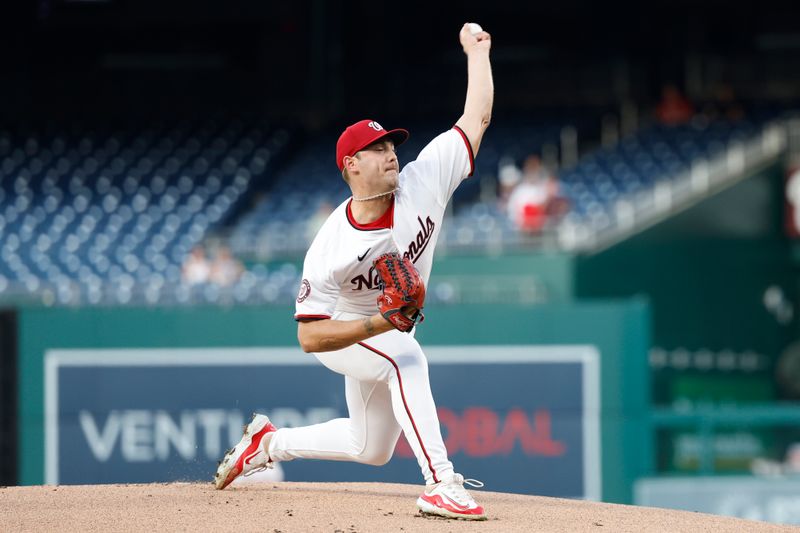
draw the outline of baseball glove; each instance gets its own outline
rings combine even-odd
[[[374,268],[378,275],[382,293],[377,300],[379,312],[397,329],[404,332],[410,332],[417,322],[421,322],[425,319],[421,311],[424,305],[425,293],[425,286],[418,272],[411,261],[407,257],[403,257],[396,253],[387,253],[378,257],[373,263]]]

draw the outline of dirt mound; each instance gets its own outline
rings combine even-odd
[[[678,531],[751,532],[799,531],[789,527],[689,512],[477,491],[473,493],[490,515],[487,522],[468,522],[424,517],[416,513],[415,502],[421,487],[395,484],[361,483],[286,483],[246,485],[217,492],[209,483],[185,483],[120,485],[0,487],[0,531],[189,531],[332,532],[348,533],[393,531],[500,532],[673,532]]]

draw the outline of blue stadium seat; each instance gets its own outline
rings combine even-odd
[[[247,124],[234,120],[221,125],[209,120],[198,124],[180,123],[168,128],[158,125],[136,131],[100,133],[71,125],[47,134],[28,132],[22,135],[8,129],[0,131],[0,283],[0,293],[17,285],[34,292],[51,291],[59,303],[129,302],[146,293],[149,303],[159,302],[167,287],[180,282],[180,266],[189,250],[222,224],[252,188],[253,177],[267,173],[273,155],[283,150],[288,139],[286,132],[261,123]]]
[[[338,132],[317,136],[290,152],[291,134],[259,121],[209,119],[202,121],[158,122],[136,129],[88,128],[79,126],[49,127],[47,131],[0,129],[0,295],[32,293],[57,304],[177,304],[197,301],[250,303],[291,300],[299,274],[295,265],[249,268],[232,287],[222,288],[209,283],[191,287],[182,282],[181,266],[192,248],[215,235],[225,235],[234,254],[265,258],[298,257],[306,250],[313,233],[310,221],[324,201],[334,207],[350,195],[331,156]],[[598,227],[609,225],[616,203],[688,170],[694,161],[722,153],[732,143],[744,141],[758,131],[759,121],[669,127],[654,125],[621,139],[616,145],[585,154],[575,167],[560,172],[561,192],[569,202],[568,222],[588,222]],[[558,146],[563,121],[544,121],[534,126],[522,122],[492,125],[483,141],[474,176],[460,186],[453,199],[453,217],[444,227],[439,241],[446,245],[485,247],[500,240],[513,243],[520,238],[511,220],[493,203],[484,203],[483,194],[496,184],[499,163],[510,159],[520,166],[528,154]],[[411,139],[397,151],[402,163],[409,162],[440,129],[422,127],[413,129]]]

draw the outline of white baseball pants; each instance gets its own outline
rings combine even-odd
[[[336,419],[320,424],[297,428],[281,428],[272,436],[267,453],[275,461],[289,461],[297,458],[351,461],[374,465],[384,465],[392,457],[401,429],[416,457],[427,484],[437,483],[453,474],[453,465],[448,459],[430,387],[427,360],[419,344],[411,335],[393,330],[338,351],[314,354],[326,367],[345,376],[345,387],[349,418]]]

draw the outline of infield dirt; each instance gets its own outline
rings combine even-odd
[[[0,531],[126,531],[170,532],[175,531],[213,531],[286,533],[303,532],[357,533],[398,531],[407,532],[591,532],[595,533],[628,532],[743,532],[752,533],[790,531],[798,532],[798,528],[690,512],[478,491],[472,493],[486,509],[490,519],[484,522],[470,522],[424,517],[416,512],[415,501],[422,487],[396,484],[362,483],[293,483],[286,482],[232,487],[223,491],[214,490],[210,483],[185,483],[122,485],[1,487],[0,492]]]

